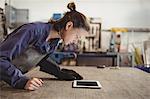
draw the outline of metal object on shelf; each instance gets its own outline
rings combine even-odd
[[[4,12],[4,11],[1,7],[0,10],[0,42],[4,40],[2,39],[6,38],[4,37],[7,36],[7,35],[8,31],[7,33],[6,22],[6,18]]]
[[[134,61],[135,61],[134,57],[134,53],[128,53],[130,52],[126,53],[116,53],[118,54],[117,57],[117,65],[120,66],[121,64],[121,56],[125,55],[128,56],[131,68],[132,67],[134,67]]]
[[[29,10],[27,9],[18,9],[10,5],[9,6],[6,2],[5,7],[6,21],[7,28],[8,27],[11,29],[17,28],[19,26],[23,24],[28,23],[29,17],[28,19],[29,14]]]
[[[89,35],[86,36],[86,41],[88,42],[85,42],[86,50],[87,51],[91,52],[95,51],[96,53],[97,49],[101,48],[101,21],[99,19],[91,18],[90,23],[90,30]]]
[[[118,57],[118,53],[110,52],[85,52],[83,53],[78,53],[77,56],[77,60],[76,65],[79,66],[77,65],[90,66],[98,66],[102,65],[111,66],[117,66],[120,64],[116,64],[120,62],[117,62]],[[91,61],[86,61],[89,60]]]

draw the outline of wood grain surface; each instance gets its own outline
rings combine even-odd
[[[32,70],[26,74],[29,77],[38,77],[43,79],[44,81],[44,85],[39,89],[35,91],[29,91],[11,88],[10,86],[6,84],[2,86],[1,85],[0,95],[0,99],[150,99],[150,74],[142,71],[135,68],[127,67],[122,67],[119,69],[113,69],[107,68],[101,69],[94,67],[83,67],[73,66],[71,67],[67,66],[65,67],[61,67],[64,68],[73,69],[84,77],[84,79],[91,80],[97,80],[101,83],[102,87],[102,89],[92,89],[76,88],[72,88],[72,81],[60,81],[56,79],[52,76],[48,74],[39,71],[39,67]]]

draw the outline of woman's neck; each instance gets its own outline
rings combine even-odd
[[[58,32],[54,30],[50,30],[50,32],[46,40],[46,41],[50,41],[48,40],[56,38],[61,38]]]

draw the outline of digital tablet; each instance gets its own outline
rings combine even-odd
[[[89,88],[100,89],[102,87],[99,81],[93,80],[74,80],[73,83],[73,88]]]

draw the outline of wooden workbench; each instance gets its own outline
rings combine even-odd
[[[76,71],[81,74],[84,78],[85,79],[96,80],[100,81],[101,85],[102,85],[102,89],[90,89],[76,88],[72,88],[72,81],[60,81],[53,79],[54,77],[47,74],[39,71],[39,68],[32,70],[26,74],[27,76],[34,77],[39,77],[43,79],[44,81],[44,85],[39,89],[35,91],[28,91],[16,89],[14,89],[7,85],[3,85],[1,88],[0,95],[0,99],[150,99],[150,74],[142,71],[135,68],[123,67],[119,69],[112,69],[108,68],[102,69],[98,69],[95,67],[64,67],[67,68],[72,69]]]

